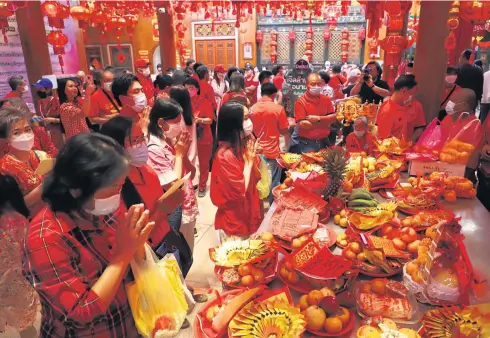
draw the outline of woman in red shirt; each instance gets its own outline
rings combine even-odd
[[[90,115],[91,103],[91,96],[95,89],[94,84],[87,86],[85,93],[85,98],[82,100],[79,89],[75,80],[68,78],[58,79],[58,92],[60,104],[60,114],[61,122],[65,130],[66,139],[71,137],[80,133],[89,132],[89,128],[86,121],[86,117]]]
[[[234,101],[239,102],[246,106],[247,108],[250,107],[250,101],[247,96],[245,89],[245,81],[244,76],[237,72],[231,75],[230,82],[230,86],[229,91],[224,94],[222,101],[222,105],[229,101]]]
[[[200,86],[197,80],[190,78],[185,81],[184,84],[190,94],[194,119],[197,130],[197,145],[199,164],[199,170],[200,174],[199,181],[199,191],[198,196],[201,198],[205,196],[207,183],[209,174],[209,167],[213,146],[213,139],[211,129],[211,125],[215,118],[214,112],[211,103],[206,99],[200,95]]]
[[[227,102],[221,108],[218,120],[218,136],[219,146],[212,166],[210,195],[213,203],[218,208],[215,220],[215,228],[223,231],[225,236],[248,237],[258,229],[263,218],[261,212],[260,202],[256,185],[260,179],[260,173],[258,169],[258,158],[255,153],[255,143],[250,139],[253,129],[253,125],[249,117],[248,108],[237,102]]]
[[[124,207],[120,205],[121,190],[129,171],[129,162],[123,148],[112,139],[98,133],[83,133],[70,138],[60,152],[53,170],[43,184],[43,199],[48,205],[35,215],[29,226],[23,249],[23,264],[25,276],[39,294],[42,305],[41,338],[61,337],[134,338],[139,337],[124,288],[130,281],[127,270],[132,257],[144,258],[144,246],[156,223],[150,221],[150,212],[141,204],[130,207],[126,216]]]

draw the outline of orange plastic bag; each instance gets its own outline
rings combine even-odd
[[[442,162],[466,165],[477,146],[481,144],[483,135],[480,121],[478,119],[465,116],[465,114],[461,114],[458,118],[451,126],[449,130],[444,130],[444,136],[446,140],[440,155],[440,159]]]

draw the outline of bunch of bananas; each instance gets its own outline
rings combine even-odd
[[[352,210],[358,211],[362,211],[366,208],[373,208],[378,207],[379,203],[371,193],[367,190],[363,188],[359,188],[357,189],[353,189],[352,193],[348,196],[347,207]]]

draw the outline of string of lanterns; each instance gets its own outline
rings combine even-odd
[[[27,1],[0,1],[0,28],[2,32],[4,38],[4,42],[8,44],[8,39],[7,37],[6,30],[9,26],[8,21],[8,17],[12,16],[16,13],[15,12],[17,9],[26,7],[27,3]]]

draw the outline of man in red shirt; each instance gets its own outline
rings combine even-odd
[[[281,173],[281,169],[278,165],[276,160],[279,156],[280,152],[280,135],[284,136],[287,145],[289,142],[289,125],[286,113],[282,106],[273,102],[278,91],[275,85],[271,83],[266,83],[261,86],[262,95],[261,99],[251,108],[250,117],[253,123],[253,127],[254,133],[262,150],[262,158],[266,161],[271,172],[272,183],[269,198],[271,204],[274,199],[272,189],[280,184]]]
[[[154,101],[155,89],[153,83],[151,79],[150,62],[143,59],[139,59],[135,61],[136,75],[139,82],[143,88],[144,93],[150,106],[152,106]]]
[[[101,85],[94,93],[91,97],[91,108],[90,115],[88,116],[91,123],[101,125],[117,115],[121,109],[114,98],[112,92],[112,85],[114,78],[114,73],[112,69],[106,68],[103,72],[101,76]]]
[[[206,99],[211,103],[214,112],[215,111],[217,110],[217,105],[213,88],[209,83],[209,71],[207,67],[203,65],[200,65],[196,70],[196,72],[199,78],[200,92],[200,96],[201,96]]]
[[[354,131],[346,136],[346,149],[348,153],[359,153],[364,152],[369,155],[373,154],[374,149],[375,151],[376,137],[372,133],[368,131],[368,121],[365,115],[357,118],[354,122]]]
[[[282,93],[282,88],[285,80],[284,78],[284,74],[285,70],[283,66],[279,65],[277,65],[272,68],[272,73],[274,77],[273,79],[273,83],[276,87],[278,91]]]
[[[339,65],[334,65],[332,68],[332,74],[329,81],[328,85],[333,89],[334,93],[334,100],[343,99],[345,95],[343,92],[344,86],[347,80],[341,73],[341,66]]]
[[[257,101],[257,91],[259,84],[259,82],[254,73],[253,67],[250,65],[245,68],[245,73],[244,77],[245,83],[245,89],[246,93],[251,105],[255,104]]]
[[[28,87],[25,80],[24,80],[23,76],[17,75],[13,76],[12,76],[8,79],[8,83],[12,90],[12,91],[5,96],[5,98],[11,98],[15,97],[22,98],[24,94],[28,91]]]
[[[409,141],[416,142],[426,125],[426,118],[422,106],[420,102],[412,98],[412,96],[416,90],[417,83],[413,75],[402,75],[394,82],[394,93],[390,98],[381,105],[377,117],[376,123],[378,126],[378,138],[383,139],[391,137],[395,137]]]
[[[322,84],[320,76],[316,73],[310,73],[307,78],[307,90],[305,94],[296,100],[294,108],[295,118],[297,125],[292,137],[292,144],[291,151],[297,153],[316,152],[323,148],[330,146],[329,137],[331,124],[336,120],[335,110],[330,98],[321,94],[322,88]]]

